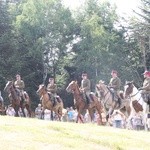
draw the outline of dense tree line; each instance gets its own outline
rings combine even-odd
[[[95,84],[101,79],[108,82],[110,78],[110,73],[111,69],[117,69],[122,80],[122,86],[126,80],[132,80],[136,81],[138,87],[141,85],[143,79],[141,75],[144,69],[149,69],[150,51],[149,53],[150,43],[150,32],[149,28],[150,24],[150,11],[149,13],[150,3],[146,0],[141,0],[141,7],[138,9],[142,12],[135,12],[138,17],[134,17],[130,20],[129,25],[125,27],[116,12],[116,7],[108,2],[102,2],[98,0],[86,0],[84,5],[76,12],[74,12],[65,7],[60,0],[12,0],[10,1],[1,1],[0,4],[0,82],[0,89],[2,92],[7,80],[15,80],[16,73],[20,73],[26,85],[25,89],[29,94],[32,100],[33,107],[39,103],[39,98],[36,92],[39,84],[43,83],[47,84],[49,76],[54,76],[58,85],[58,92],[64,100],[66,106],[72,105],[72,97],[66,93],[65,89],[67,85],[71,80],[76,79],[80,83],[82,71],[87,71],[92,82],[92,90],[94,91]],[[3,97],[7,97],[5,92]]]

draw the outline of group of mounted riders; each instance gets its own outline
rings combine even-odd
[[[119,107],[120,106],[124,97],[123,98],[123,94],[122,97],[120,93],[121,82],[120,78],[118,76],[118,72],[116,70],[112,70],[111,74],[112,78],[111,78],[109,83],[107,87],[108,89],[112,94],[113,100],[118,102],[119,103]],[[142,74],[144,75],[144,79],[143,86],[138,89],[140,92],[144,101],[147,103],[148,103],[148,101],[150,98],[150,71],[146,71]],[[102,81],[100,80],[100,82],[104,82]]]
[[[116,101],[119,105],[120,106],[122,102],[123,97],[120,96],[120,92],[121,82],[120,78],[118,77],[118,73],[116,70],[112,70],[111,74],[112,78],[111,78],[109,83],[107,87],[110,92],[112,93],[112,97],[114,101]],[[80,89],[80,93],[81,91],[83,99],[87,104],[91,109],[93,106],[93,102],[94,100],[90,93],[91,93],[91,83],[87,73],[83,71],[82,75],[82,79]],[[48,86],[47,84],[46,89],[49,94],[49,100],[51,100],[54,107],[58,102],[59,104],[59,97],[57,94],[57,85],[55,82],[55,81],[54,77],[51,77],[50,76]],[[20,101],[25,102],[27,98],[28,95],[25,90],[24,92],[25,84],[23,80],[22,80],[20,75],[18,73],[16,76],[16,80],[14,83],[15,88],[17,93],[20,98]],[[150,92],[150,73],[149,71],[145,71],[143,74],[145,79],[143,83],[143,86],[140,88],[139,89],[145,102],[147,102]],[[99,84],[96,85],[99,86]],[[102,82],[101,79],[100,81]]]

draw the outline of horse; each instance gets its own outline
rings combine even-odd
[[[102,118],[101,113],[103,112],[103,108],[100,101],[98,101],[98,99],[92,92],[91,95],[92,96],[94,101],[93,100],[92,107],[89,106],[85,101],[81,92],[77,83],[77,81],[73,81],[71,82],[70,82],[66,89],[67,92],[72,93],[73,93],[74,99],[74,104],[76,108],[78,113],[77,116],[76,123],[78,123],[79,119],[83,124],[84,122],[81,114],[85,111],[83,110],[88,110],[90,115],[91,121],[93,120],[93,111],[96,109],[99,114],[101,125],[102,123]]]
[[[18,95],[17,91],[18,89],[14,86],[14,82],[12,81],[8,81],[5,86],[4,91],[6,91],[8,94],[9,99],[12,107],[14,108],[15,112],[15,116],[18,117],[19,117],[18,110],[19,112],[19,108],[21,108],[22,112],[24,117],[26,117],[25,115],[24,108],[26,108],[28,112],[29,117],[31,117],[31,102],[29,96],[26,92],[24,92],[25,96],[24,94],[25,99],[23,102],[20,95]]]
[[[57,101],[55,105],[54,106],[50,96],[50,93],[48,93],[44,84],[40,84],[42,85],[39,85],[39,87],[37,91],[37,93],[40,97],[40,98],[42,105],[42,116],[44,116],[44,110],[47,109],[55,112],[56,116],[57,114],[58,116],[59,121],[61,121],[63,108],[63,103],[62,99],[58,96],[56,97]]]
[[[113,114],[114,110],[118,109],[127,117],[129,116],[131,111],[130,106],[129,100],[125,99],[124,100],[123,94],[124,93],[120,92],[120,97],[122,98],[121,105],[120,105],[118,101],[114,100],[113,95],[113,94],[109,88],[104,82],[105,81],[101,81],[100,79],[99,84],[96,85],[96,92],[98,95],[98,96],[102,102],[102,103],[104,106],[106,112],[107,112],[106,118],[107,122],[108,120],[112,114]]]
[[[125,98],[129,98],[130,100],[131,114],[129,118],[130,120],[136,113],[140,113],[142,116],[143,122],[144,120],[144,125],[145,129],[147,129],[147,125],[146,121],[148,114],[150,111],[150,105],[144,101],[144,100],[140,92],[135,86],[133,82],[134,81],[127,81],[124,87],[124,94]]]
[[[4,101],[2,95],[1,94],[1,90],[0,93],[0,115],[6,115],[6,110],[4,105]]]

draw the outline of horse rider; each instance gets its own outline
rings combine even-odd
[[[49,84],[48,82],[47,89],[48,93],[50,93],[51,99],[54,107],[54,104],[55,106],[57,99],[56,101],[57,95],[57,84],[55,82],[53,77],[50,77],[49,80]]]
[[[15,80],[14,84],[17,90],[18,96],[20,96],[22,101],[25,101],[26,99],[24,94],[25,90],[24,92],[25,84],[23,80],[22,80],[20,75],[18,73],[16,76],[16,82]]]
[[[92,102],[90,95],[91,91],[91,83],[89,79],[88,80],[88,76],[86,72],[83,72],[82,74],[82,78],[80,90],[81,91],[83,95],[83,99],[86,101],[89,106],[91,106],[91,102]]]
[[[111,78],[108,86],[110,89],[113,95],[113,99],[119,103],[120,106],[121,104],[120,89],[121,85],[121,81],[119,77],[118,76],[118,72],[116,70],[112,70],[111,74],[112,78]]]
[[[148,99],[150,95],[150,71],[146,71],[143,73],[145,80],[144,78],[143,86],[138,89],[139,90],[141,90],[142,98],[143,96],[144,101],[148,103]]]

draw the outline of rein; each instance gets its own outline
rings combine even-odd
[[[130,95],[130,97],[129,95],[130,101],[132,97],[136,96],[139,92],[139,91],[133,95]],[[140,96],[140,97],[137,101],[139,102],[142,96]]]
[[[129,96],[132,97],[136,96],[139,92],[139,91],[133,95]]]

